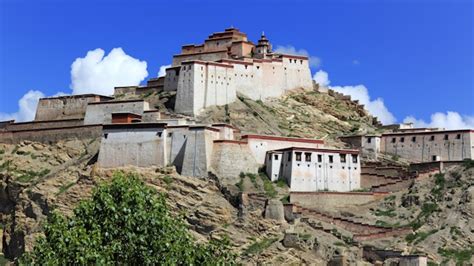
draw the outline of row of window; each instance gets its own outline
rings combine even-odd
[[[289,62],[292,63],[297,63],[298,60],[296,59],[289,59]],[[302,63],[303,65],[303,60],[299,60],[301,65]]]
[[[398,141],[402,143],[405,142],[405,137],[400,137]],[[435,135],[431,135],[429,139],[431,141],[435,141]],[[443,139],[445,140],[449,140],[449,135],[447,134],[445,134]],[[455,138],[456,139],[458,140],[461,139],[461,134],[457,134]],[[396,143],[397,139],[398,138],[393,137],[391,141],[392,143]],[[414,135],[411,139],[412,142],[416,142],[416,138]],[[368,138],[367,142],[370,143],[371,143],[371,138]]]
[[[298,161],[302,161],[302,152],[295,152],[295,160]],[[304,153],[306,163],[311,161],[312,153]],[[346,163],[346,154],[339,154],[340,162],[342,163]],[[353,154],[351,157],[352,157],[352,162],[357,164],[358,160],[358,156]],[[333,163],[334,161],[334,156],[329,154],[328,159],[329,163]],[[317,162],[322,162],[323,158],[321,154],[317,154]],[[274,155],[274,160],[278,160],[279,155]],[[288,161],[291,161],[292,157],[291,156],[291,152],[288,157]]]

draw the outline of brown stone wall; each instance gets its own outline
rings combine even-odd
[[[77,95],[76,96],[64,97],[46,98],[40,99],[38,105],[35,118],[35,121],[62,120],[67,119],[73,119],[84,118],[86,109],[89,102],[96,102],[101,100],[95,95],[85,95],[81,97]]]
[[[56,142],[60,140],[75,138],[80,139],[94,138],[99,137],[102,133],[102,125],[90,125],[88,126],[82,126],[68,127],[54,128],[44,129],[28,130],[12,131],[0,132],[0,143],[4,143],[13,144],[19,143],[24,140],[35,141],[45,143],[49,143]]]
[[[384,198],[388,193],[357,192],[356,192],[291,192],[290,195],[290,203],[297,203],[302,206],[308,208],[312,208],[325,209],[331,211],[338,207],[343,207],[350,206],[359,205],[367,203],[371,201],[378,200]]]
[[[7,125],[6,128],[7,131],[31,130],[39,129],[52,128],[64,127],[79,126],[83,125],[83,119],[66,119],[68,120],[64,120],[42,121],[38,121],[19,123],[15,123]]]

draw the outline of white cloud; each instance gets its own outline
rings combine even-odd
[[[309,59],[309,63],[310,67],[314,67],[316,68],[320,66],[321,64],[321,59],[318,57],[314,56],[310,56],[308,52],[304,49],[297,49],[293,46],[289,45],[285,46],[278,45],[275,50],[276,53],[288,54],[295,55],[300,55],[307,56]]]
[[[338,92],[351,96],[351,99],[357,100],[364,105],[366,110],[371,114],[375,116],[384,124],[390,124],[396,122],[396,118],[388,109],[385,105],[382,98],[372,99],[369,94],[368,90],[364,85],[348,86],[328,86],[330,82],[327,71],[320,70],[314,75],[313,79],[319,84],[323,86],[327,86],[331,89]]]
[[[437,112],[431,115],[431,121],[427,122],[421,119],[417,119],[413,116],[409,116],[404,119],[404,123],[413,123],[415,127],[431,127],[451,129],[474,129],[474,116],[462,115],[456,112],[450,111],[445,113]]]
[[[313,77],[313,78],[317,84],[318,82],[318,84],[323,87],[327,87],[330,83],[330,81],[328,77],[328,73],[322,70],[317,71]]]
[[[39,98],[40,99],[46,96],[40,91],[34,90],[30,90],[20,99],[18,103],[19,109],[17,112],[11,113],[0,113],[0,121],[9,120],[13,119],[17,122],[30,121],[34,119]]]
[[[352,64],[355,65],[360,65],[360,61],[356,59],[352,61]]]
[[[148,75],[147,68],[147,63],[134,58],[128,55],[120,48],[114,48],[109,54],[104,57],[105,53],[103,49],[98,48],[94,50],[89,51],[85,57],[76,59],[71,66],[71,88],[74,94],[94,93],[108,95],[113,94],[114,87],[119,86],[128,86],[139,85],[142,80]]]
[[[166,74],[166,69],[172,66],[170,65],[164,65],[160,66],[158,74],[158,77],[164,77]]]

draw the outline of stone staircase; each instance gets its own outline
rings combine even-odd
[[[335,216],[330,214],[324,213],[318,210],[303,207],[293,203],[293,211],[295,214],[299,214],[300,218],[307,221],[307,218],[311,218],[337,227],[349,232],[352,233],[353,240],[357,242],[375,239],[384,238],[396,235],[405,235],[412,232],[412,228],[392,228],[369,224],[342,217]],[[318,228],[314,227],[314,224],[308,223],[309,225],[316,229],[330,232],[330,229]]]

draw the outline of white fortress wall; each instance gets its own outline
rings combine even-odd
[[[133,114],[143,115],[144,111],[149,110],[149,103],[142,100],[127,100],[125,101],[115,101],[95,103],[89,103],[87,106],[84,122],[85,125],[90,124],[108,124],[112,122],[112,113],[126,112],[135,113]]]
[[[149,167],[162,167],[167,164],[166,157],[166,145],[163,144],[166,142],[166,130],[163,128],[138,128],[136,129],[104,129],[104,133],[102,138],[98,161],[99,167],[108,168],[128,166]],[[161,131],[161,135],[157,133]]]
[[[197,75],[195,90],[199,92],[199,97],[195,97],[195,113],[197,114],[203,109],[210,106],[222,106],[234,102],[236,98],[235,81],[232,76],[234,72],[232,65],[209,63],[205,65],[196,65],[196,72],[201,72]]]
[[[282,59],[283,61],[284,72],[286,83],[285,90],[290,90],[295,88],[302,87],[306,89],[312,89],[312,79],[308,60],[306,57],[302,57],[294,56],[284,55]]]
[[[440,131],[396,134],[383,134],[381,141],[381,152],[398,156],[414,162],[428,162],[440,160],[443,161],[454,161],[468,159],[473,159],[472,148],[472,142],[471,142],[474,131],[468,130],[454,130],[452,131]]]
[[[249,148],[258,164],[263,165],[265,162],[266,155],[268,151],[276,150],[285,148],[296,147],[316,148],[320,148],[324,146],[323,141],[315,140],[309,140],[289,138],[282,137],[262,136],[248,135],[250,136],[243,136],[243,139],[247,141]]]
[[[357,154],[350,154],[343,151],[308,151],[295,149],[293,152],[287,151],[284,153],[282,174],[284,179],[288,181],[290,187],[290,191],[297,191],[301,192],[326,190],[331,191],[351,191],[360,188],[360,160]],[[299,162],[297,159],[297,153],[300,153]],[[345,162],[340,158],[345,156]],[[353,156],[357,156],[354,162]]]

